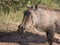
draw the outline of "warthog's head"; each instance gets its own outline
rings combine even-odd
[[[32,5],[29,9],[24,11],[24,14],[22,22],[18,27],[18,30],[21,31],[25,30],[26,29],[30,29],[33,25],[34,27],[33,15],[35,14],[32,12],[37,10],[37,5],[33,6]]]

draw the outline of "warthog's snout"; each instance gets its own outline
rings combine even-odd
[[[18,28],[18,30],[17,30],[20,35],[24,34],[23,33],[23,30],[26,28],[22,28],[24,27],[19,25]]]

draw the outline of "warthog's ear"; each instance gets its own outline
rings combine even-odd
[[[38,10],[36,9],[38,9],[38,5],[33,5],[35,6],[31,6],[30,9]]]
[[[38,5],[35,5],[35,9],[37,10],[38,9]]]

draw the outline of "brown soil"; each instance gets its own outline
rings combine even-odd
[[[2,35],[0,35],[0,45],[48,45],[47,40],[45,35],[34,34],[30,32],[27,32],[23,33],[23,35],[22,36],[17,33],[18,32],[12,32],[6,33],[2,32],[4,33],[1,32]],[[60,45],[60,43],[53,42],[53,45]]]

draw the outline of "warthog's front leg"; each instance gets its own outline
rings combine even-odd
[[[19,25],[18,28],[17,33],[18,31],[18,34],[22,35],[23,33],[24,28]]]

